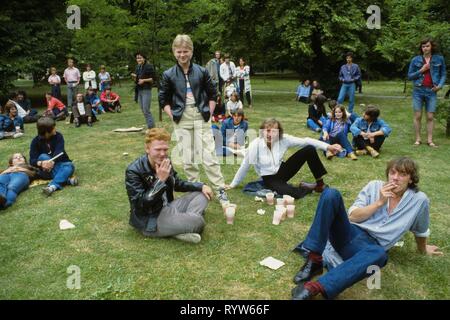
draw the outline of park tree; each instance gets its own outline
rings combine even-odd
[[[421,39],[427,36],[433,37],[440,45],[440,50],[449,62],[450,56],[450,25],[448,22],[450,18],[448,4],[447,0],[387,0],[385,4],[386,14],[386,21],[383,25],[380,36],[376,43],[375,50],[381,53],[383,58],[391,62],[395,62],[396,67],[405,77],[411,58],[419,53],[418,46]]]
[[[22,1],[11,1],[3,2],[0,14],[0,42],[1,46],[0,55],[0,92],[5,94],[11,87],[12,81],[18,78],[18,74],[32,74],[35,83],[42,79],[50,65],[56,65],[64,60],[66,50],[70,45],[69,31],[66,27],[66,7],[64,2],[55,0],[44,1],[32,0],[24,0]]]
[[[121,8],[118,4],[104,0],[91,1],[85,0],[78,0],[74,1],[68,1],[68,4],[76,5],[80,8],[81,16],[81,28],[71,30],[71,45],[67,55],[74,57],[79,64],[90,63],[97,72],[99,65],[105,64],[108,70],[112,75],[128,73],[127,66],[137,46],[137,40],[134,34],[133,18],[130,14],[128,10]]]

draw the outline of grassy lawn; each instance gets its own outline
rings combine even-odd
[[[67,152],[75,164],[80,186],[68,187],[49,198],[44,197],[39,186],[23,192],[14,206],[0,213],[0,299],[290,299],[293,277],[303,262],[291,249],[304,237],[310,226],[319,196],[314,194],[296,202],[296,216],[277,226],[271,224],[273,208],[257,202],[242,193],[242,186],[229,192],[230,199],[238,205],[235,225],[227,225],[218,202],[213,200],[206,212],[206,227],[200,245],[191,245],[172,239],[145,239],[128,225],[129,206],[124,185],[125,167],[144,152],[142,133],[113,133],[114,128],[144,125],[144,118],[137,104],[132,101],[132,84],[122,83],[122,87],[114,88],[122,96],[123,113],[102,115],[92,129],[84,125],[78,128],[60,121],[56,128],[64,134]],[[417,254],[413,234],[406,234],[404,247],[394,247],[389,253],[389,263],[382,271],[381,290],[368,290],[364,280],[346,291],[337,299],[449,299],[450,234],[449,201],[450,141],[445,137],[443,125],[436,124],[434,141],[441,147],[433,150],[425,145],[414,147],[411,99],[366,98],[357,94],[355,111],[361,113],[360,103],[380,105],[381,115],[393,128],[393,134],[386,140],[379,158],[361,157],[355,163],[348,159],[327,160],[320,154],[328,171],[326,182],[342,192],[347,207],[351,205],[359,190],[371,179],[383,179],[386,162],[396,156],[409,156],[418,161],[421,171],[420,187],[431,200],[431,243],[443,248],[444,257],[430,258]],[[262,119],[272,115],[282,120],[287,133],[297,136],[319,137],[306,128],[307,107],[294,101],[295,90],[298,84],[296,80],[253,79],[254,109],[247,112],[251,129],[257,129]],[[14,152],[28,153],[29,143],[36,133],[35,124],[25,126],[25,137],[0,141],[0,168],[7,167],[7,157]],[[403,96],[403,82],[364,82],[364,93]],[[81,290],[70,290],[66,287],[67,269],[71,264],[81,268]],[[275,272],[259,265],[259,261],[270,255],[285,262],[285,266]],[[240,164],[223,164],[222,171],[228,184]],[[306,167],[291,182],[312,181],[312,176]],[[77,226],[74,230],[60,231],[58,226],[61,219],[67,219]],[[154,90],[152,106],[153,114],[158,117],[156,94]],[[261,92],[257,90],[291,91],[293,95]],[[165,116],[158,124],[172,130],[171,124]],[[252,169],[244,181],[249,182],[258,178]],[[258,208],[267,209],[264,217],[256,214]]]

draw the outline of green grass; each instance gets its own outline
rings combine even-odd
[[[304,237],[310,226],[319,195],[314,194],[296,202],[296,217],[274,227],[271,223],[272,208],[242,194],[240,187],[228,193],[238,207],[235,225],[227,225],[217,201],[211,202],[206,213],[206,225],[200,245],[191,245],[172,239],[144,239],[128,225],[129,205],[124,186],[124,172],[127,165],[144,152],[142,133],[121,134],[112,132],[115,127],[144,126],[144,117],[132,99],[131,85],[123,83],[118,90],[124,104],[123,113],[102,115],[92,129],[84,125],[79,129],[60,121],[56,128],[64,134],[68,154],[73,159],[81,182],[79,187],[68,187],[49,198],[42,196],[41,187],[34,187],[21,194],[15,205],[0,213],[0,298],[7,299],[289,299],[293,276],[303,262],[291,249]],[[413,137],[411,99],[366,98],[357,94],[355,111],[360,112],[359,103],[375,103],[381,107],[383,117],[393,128],[393,134],[386,142],[378,159],[363,156],[356,162],[344,159],[323,160],[328,171],[326,182],[342,192],[346,206],[350,206],[360,189],[370,180],[383,178],[386,161],[398,155],[410,156],[417,160],[421,169],[421,189],[429,196],[431,203],[431,243],[444,247],[445,257],[431,258],[417,254],[412,234],[405,235],[405,247],[394,247],[389,253],[390,261],[382,271],[381,290],[367,290],[364,280],[340,295],[338,299],[449,299],[449,230],[449,142],[441,125],[435,125],[435,142],[441,146],[434,151],[426,146],[412,147]],[[264,93],[257,90],[282,90],[295,92],[298,80],[254,79],[254,109],[247,112],[251,128],[256,129],[266,116],[275,116],[281,119],[287,133],[302,137],[319,135],[306,129],[306,106],[293,101],[293,97],[284,93]],[[28,153],[29,143],[36,133],[35,124],[27,124],[24,138],[0,141],[0,168],[6,168],[8,156],[14,152]],[[372,82],[364,86],[364,91],[379,95],[392,94],[402,95],[403,82]],[[66,288],[67,268],[75,264],[81,268],[81,290],[70,290]],[[277,272],[260,266],[259,262],[269,255],[286,262]],[[231,182],[239,164],[221,166],[227,183]],[[60,232],[58,227],[60,219],[67,219],[76,225],[75,229]],[[305,167],[292,181],[312,180],[312,176]],[[171,130],[172,126],[165,115],[159,125]],[[156,91],[154,91],[152,109],[157,119]],[[257,177],[252,169],[244,181],[249,182]],[[256,215],[257,208],[266,208],[266,216]]]

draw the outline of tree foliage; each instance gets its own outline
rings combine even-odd
[[[175,63],[171,51],[171,43],[176,34],[185,33],[192,35],[195,49],[193,58],[197,63],[205,64],[216,49],[230,53],[235,61],[242,55],[255,71],[286,69],[295,70],[302,77],[314,77],[330,90],[336,88],[338,67],[344,62],[344,52],[353,51],[356,55],[355,60],[361,67],[366,77],[374,74],[403,75],[408,62],[417,51],[419,39],[427,35],[434,37],[440,44],[444,56],[450,57],[449,7],[447,0],[325,0],[321,1],[265,0],[88,0],[50,1],[25,0],[6,2],[0,14],[0,43],[3,48],[0,52],[0,88],[4,90],[10,81],[20,73],[33,73],[37,79],[50,65],[65,66],[65,57],[74,56],[81,63],[92,63],[96,69],[101,63],[107,65],[110,71],[123,73],[131,71],[135,64],[133,53],[140,49],[160,71]],[[68,30],[65,25],[67,17],[66,7],[71,4],[79,5],[81,12],[81,30]],[[368,6],[374,4],[381,8],[381,29],[367,29],[366,22],[369,16],[366,12]]]

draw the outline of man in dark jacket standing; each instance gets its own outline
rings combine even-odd
[[[215,109],[217,92],[209,74],[205,68],[191,62],[193,54],[193,43],[188,35],[178,35],[173,42],[172,49],[178,64],[163,72],[159,94],[159,105],[173,121],[178,147],[181,154],[185,172],[189,181],[199,181],[199,164],[202,164],[206,174],[217,194],[219,201],[228,201],[227,195],[224,190],[225,184],[221,171],[220,165],[215,153],[215,145],[212,133],[210,119]]]
[[[145,138],[145,148],[146,154],[142,156],[129,165],[127,169],[125,182],[130,204],[130,224],[145,236],[154,237],[168,237],[173,236],[180,240],[195,243],[201,242],[201,233],[205,224],[203,214],[213,194],[211,188],[199,182],[187,182],[180,179],[172,166],[168,156],[170,135],[164,128],[154,128],[147,130]],[[182,192],[191,192],[175,201],[173,191]]]

